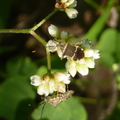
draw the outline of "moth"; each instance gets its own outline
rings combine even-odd
[[[80,48],[82,47],[76,46],[74,46],[68,43],[66,43],[63,50],[63,56],[62,54],[63,57],[67,56],[72,58],[72,59],[76,61],[77,60],[79,60],[83,58],[84,56],[84,51]]]
[[[66,57],[70,57],[74,60],[77,61],[75,60],[79,60],[83,58],[84,57],[84,53],[83,49],[79,46],[79,43],[78,43],[75,45],[71,45],[71,44],[67,42],[68,43],[65,43],[62,41],[55,39],[53,40],[49,40],[48,44],[46,45],[50,52],[54,52],[58,50],[59,48],[62,52],[62,56],[61,57],[62,59]]]
[[[57,94],[54,96],[53,97],[49,96],[44,99],[44,102],[51,104],[52,106],[56,108],[59,103],[61,103],[61,102],[66,100],[71,97],[74,92],[73,90],[68,90],[67,92],[63,93]]]

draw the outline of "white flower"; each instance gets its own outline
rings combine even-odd
[[[68,58],[68,61],[66,63],[66,69],[71,75],[73,78],[75,76],[78,71],[81,75],[83,75],[84,76],[88,74],[89,73],[89,69],[87,68],[94,68],[95,66],[95,59],[98,59],[100,57],[99,50],[94,50],[89,48],[88,50],[88,48],[84,50],[84,58],[83,58],[79,60],[75,61],[71,58]]]
[[[30,77],[31,81],[31,84],[35,86],[38,86],[37,91],[37,92],[39,95],[43,95],[48,96],[48,95],[53,93],[55,91],[62,92],[62,93],[66,92],[66,85],[64,84],[69,84],[70,82],[70,74],[66,73],[58,72],[56,72],[52,75],[45,75],[42,77],[40,77],[36,75]]]
[[[66,70],[72,75],[73,78],[76,74],[77,72],[76,66],[76,62],[73,60],[68,60],[66,63],[65,68],[66,66]]]
[[[73,19],[77,17],[78,11],[76,9],[72,8],[66,8],[65,11],[67,15],[70,19]]]

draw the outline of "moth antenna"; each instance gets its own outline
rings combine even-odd
[[[44,101],[44,104],[42,108],[41,113],[40,120],[42,120],[43,111],[45,107],[46,103]]]

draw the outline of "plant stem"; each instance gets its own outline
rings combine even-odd
[[[29,34],[29,33],[31,29],[0,29],[0,33],[24,33]]]
[[[46,49],[47,59],[47,63],[48,73],[51,73],[51,54],[49,50],[48,49],[47,47]]]
[[[38,28],[45,22],[47,21],[45,20],[47,20],[54,14],[59,10],[56,8],[51,12],[51,13],[44,18],[44,19],[34,26],[31,30],[34,31]]]
[[[79,97],[77,97],[81,102],[91,104],[96,104],[97,102],[97,100],[89,98]]]
[[[33,36],[38,40],[45,46],[43,47],[46,47],[46,43],[48,43],[37,34],[33,31],[30,31],[30,34]]]

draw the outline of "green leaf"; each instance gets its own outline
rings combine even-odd
[[[28,81],[29,80],[25,77],[21,76],[16,76],[18,77],[10,78],[4,81],[2,85],[1,83],[0,90],[0,116],[2,116],[6,118],[8,120],[15,120],[13,119],[20,120],[27,120],[27,116],[28,117],[30,113],[33,108],[33,106],[32,108],[34,102],[33,101],[35,97],[35,93],[32,88],[32,87]],[[32,106],[29,106],[30,105]]]
[[[116,39],[116,46],[114,47],[116,47],[115,51],[115,55],[118,63],[120,62],[120,33],[118,33]]]
[[[14,58],[9,61],[8,62],[6,67],[8,68],[6,68],[9,75],[12,76],[22,75],[30,77],[30,76],[35,74],[37,70],[37,69],[36,65],[32,62],[31,61],[29,58],[17,57],[19,58]]]
[[[103,64],[110,67],[115,63],[115,59],[113,55],[108,52],[100,52],[100,58]]]
[[[72,97],[67,100],[61,103],[55,108],[49,104],[46,104],[46,105],[43,112],[42,116],[43,120],[87,120],[87,115],[85,109],[81,103],[74,97]],[[32,116],[33,120],[39,120],[41,116],[41,112],[43,107],[41,106],[40,106],[34,110],[32,114]]]
[[[103,32],[100,37],[99,41],[96,47],[98,49],[101,51],[110,53],[114,53],[116,48],[116,38],[118,33],[117,30],[112,28],[109,28],[104,31]]]
[[[115,56],[116,46],[117,35],[118,33],[116,29],[110,28],[108,29],[107,29],[104,31],[103,32],[100,37],[100,39],[96,47],[96,48],[100,50],[100,54],[102,62],[106,65],[108,66],[112,66],[112,64],[116,62]]]

